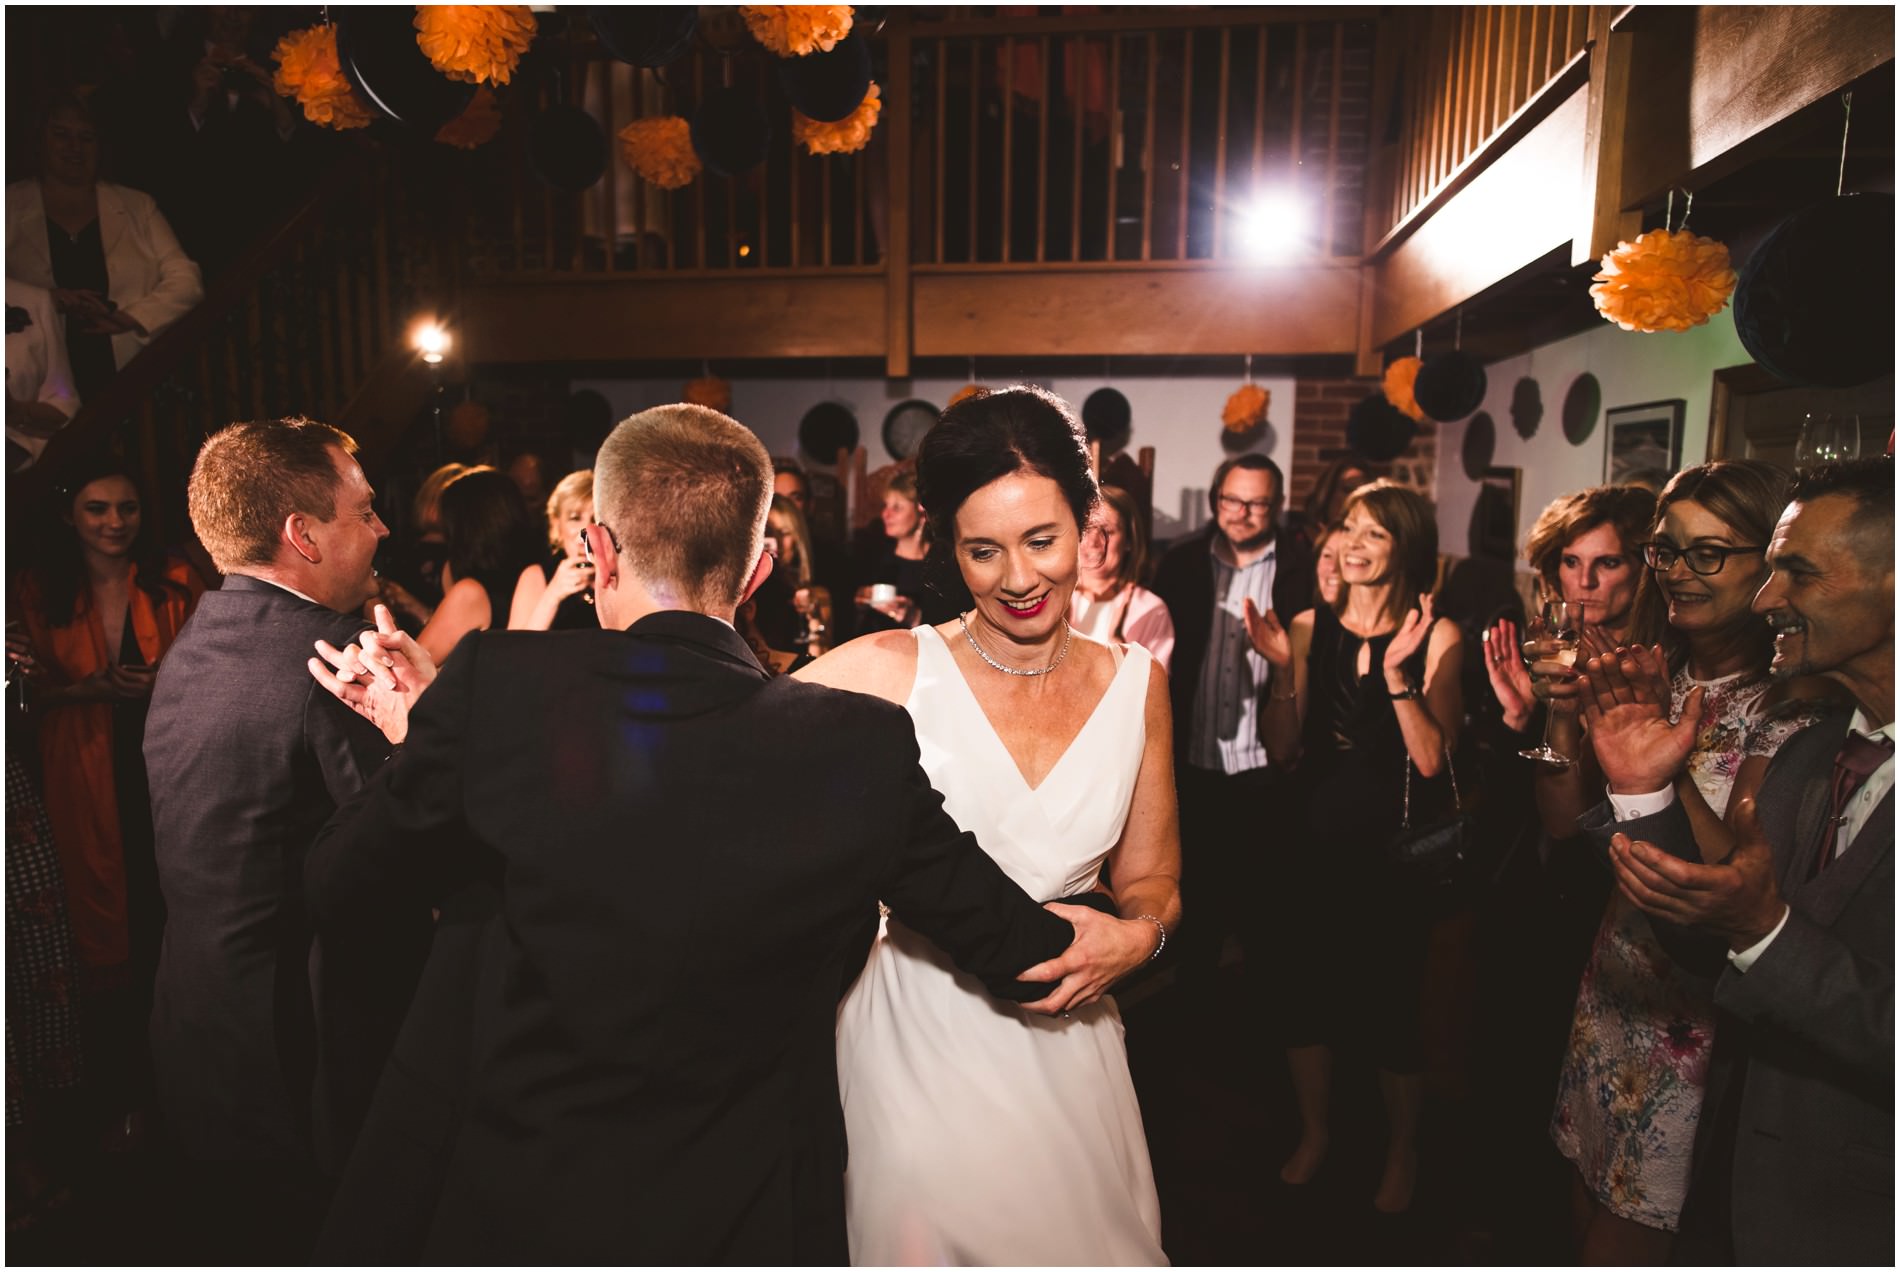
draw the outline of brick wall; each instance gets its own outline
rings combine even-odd
[[[1293,426],[1293,467],[1288,476],[1290,488],[1287,507],[1300,509],[1327,464],[1350,453],[1346,432],[1348,416],[1354,404],[1381,387],[1377,379],[1302,379],[1297,382]],[[1428,418],[1419,423],[1418,432],[1410,447],[1392,464],[1372,466],[1379,475],[1392,477],[1430,497],[1435,497],[1437,457],[1436,424]]]

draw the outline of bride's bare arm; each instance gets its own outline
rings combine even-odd
[[[916,671],[916,638],[908,631],[883,631],[859,637],[823,655],[792,674],[794,678],[848,691],[863,693],[901,704],[908,699]]]
[[[1177,804],[1173,781],[1173,746],[1167,674],[1157,664],[1152,667],[1145,709],[1145,747],[1129,814],[1120,841],[1108,857],[1108,868],[1120,921],[1087,907],[1051,903],[1051,909],[1074,924],[1078,936],[1069,949],[1056,959],[1027,970],[1019,979],[1030,981],[1062,980],[1057,990],[1030,1008],[1050,1013],[1076,1009],[1096,1000],[1122,977],[1142,965],[1154,954],[1162,938],[1155,919],[1171,934],[1179,925],[1181,856]]]

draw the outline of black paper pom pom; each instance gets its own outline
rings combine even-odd
[[[1084,402],[1081,412],[1087,439],[1102,442],[1105,454],[1120,449],[1126,445],[1132,433],[1132,407],[1125,395],[1110,386],[1093,391]]]
[[[691,138],[694,149],[705,166],[715,174],[731,177],[747,171],[763,161],[767,153],[771,132],[770,123],[755,94],[736,88],[719,88],[708,93],[691,119]]]
[[[1778,377],[1793,384],[1847,387],[1875,379],[1893,370],[1894,197],[1886,193],[1859,193],[1830,200],[1795,213],[1772,231],[1740,270],[1734,298],[1735,325],[1740,341],[1754,359]]]
[[[529,154],[534,171],[548,186],[573,194],[588,189],[601,179],[608,159],[605,133],[594,117],[575,106],[554,106],[542,112],[532,121],[529,137]]]
[[[1482,404],[1488,381],[1483,364],[1476,358],[1459,350],[1425,359],[1414,383],[1414,398],[1427,415],[1438,422],[1449,422],[1465,418]]]
[[[839,450],[855,450],[860,440],[859,428],[854,413],[841,403],[827,401],[816,404],[804,414],[798,427],[798,436],[801,447],[811,459],[825,465],[836,464]]]
[[[1347,426],[1347,440],[1352,449],[1375,463],[1389,462],[1404,452],[1416,434],[1416,424],[1411,418],[1391,405],[1381,390],[1367,396],[1351,409]]]
[[[863,101],[872,81],[872,65],[868,44],[854,34],[837,43],[831,51],[815,51],[804,56],[779,59],[777,67],[780,80],[793,107],[813,121],[835,122],[848,118]]]
[[[398,123],[430,138],[447,122],[461,114],[476,92],[477,85],[448,79],[433,66],[418,44],[413,9],[408,6],[353,6],[330,10],[336,30],[340,68],[365,104]]]
[[[664,66],[681,56],[690,46],[698,24],[698,6],[588,6],[587,12],[602,47],[615,58],[635,66],[655,68]]]

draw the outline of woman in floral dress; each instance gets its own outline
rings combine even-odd
[[[1665,1263],[1684,1198],[1715,1024],[1711,986],[1674,965],[1655,940],[1646,918],[1619,894],[1613,894],[1580,987],[1551,1130],[1556,1146],[1578,1167],[1578,1258],[1584,1264]],[[1754,460],[1706,464],[1680,472],[1663,491],[1644,560],[1666,606],[1670,630],[1669,683],[1673,712],[1698,711],[1702,730],[1677,788],[1706,858],[1717,859],[1729,850],[1723,819],[1735,793],[1753,790],[1775,749],[1814,719],[1813,713],[1785,705],[1822,690],[1807,684],[1770,684],[1771,634],[1749,605],[1767,573],[1763,552],[1786,501],[1787,474]]]

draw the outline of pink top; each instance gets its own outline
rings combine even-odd
[[[1071,621],[1078,631],[1100,641],[1122,641],[1137,644],[1146,649],[1165,671],[1169,670],[1175,639],[1174,626],[1165,602],[1154,593],[1136,585],[1131,585],[1114,597],[1091,601],[1079,588],[1072,595]]]

